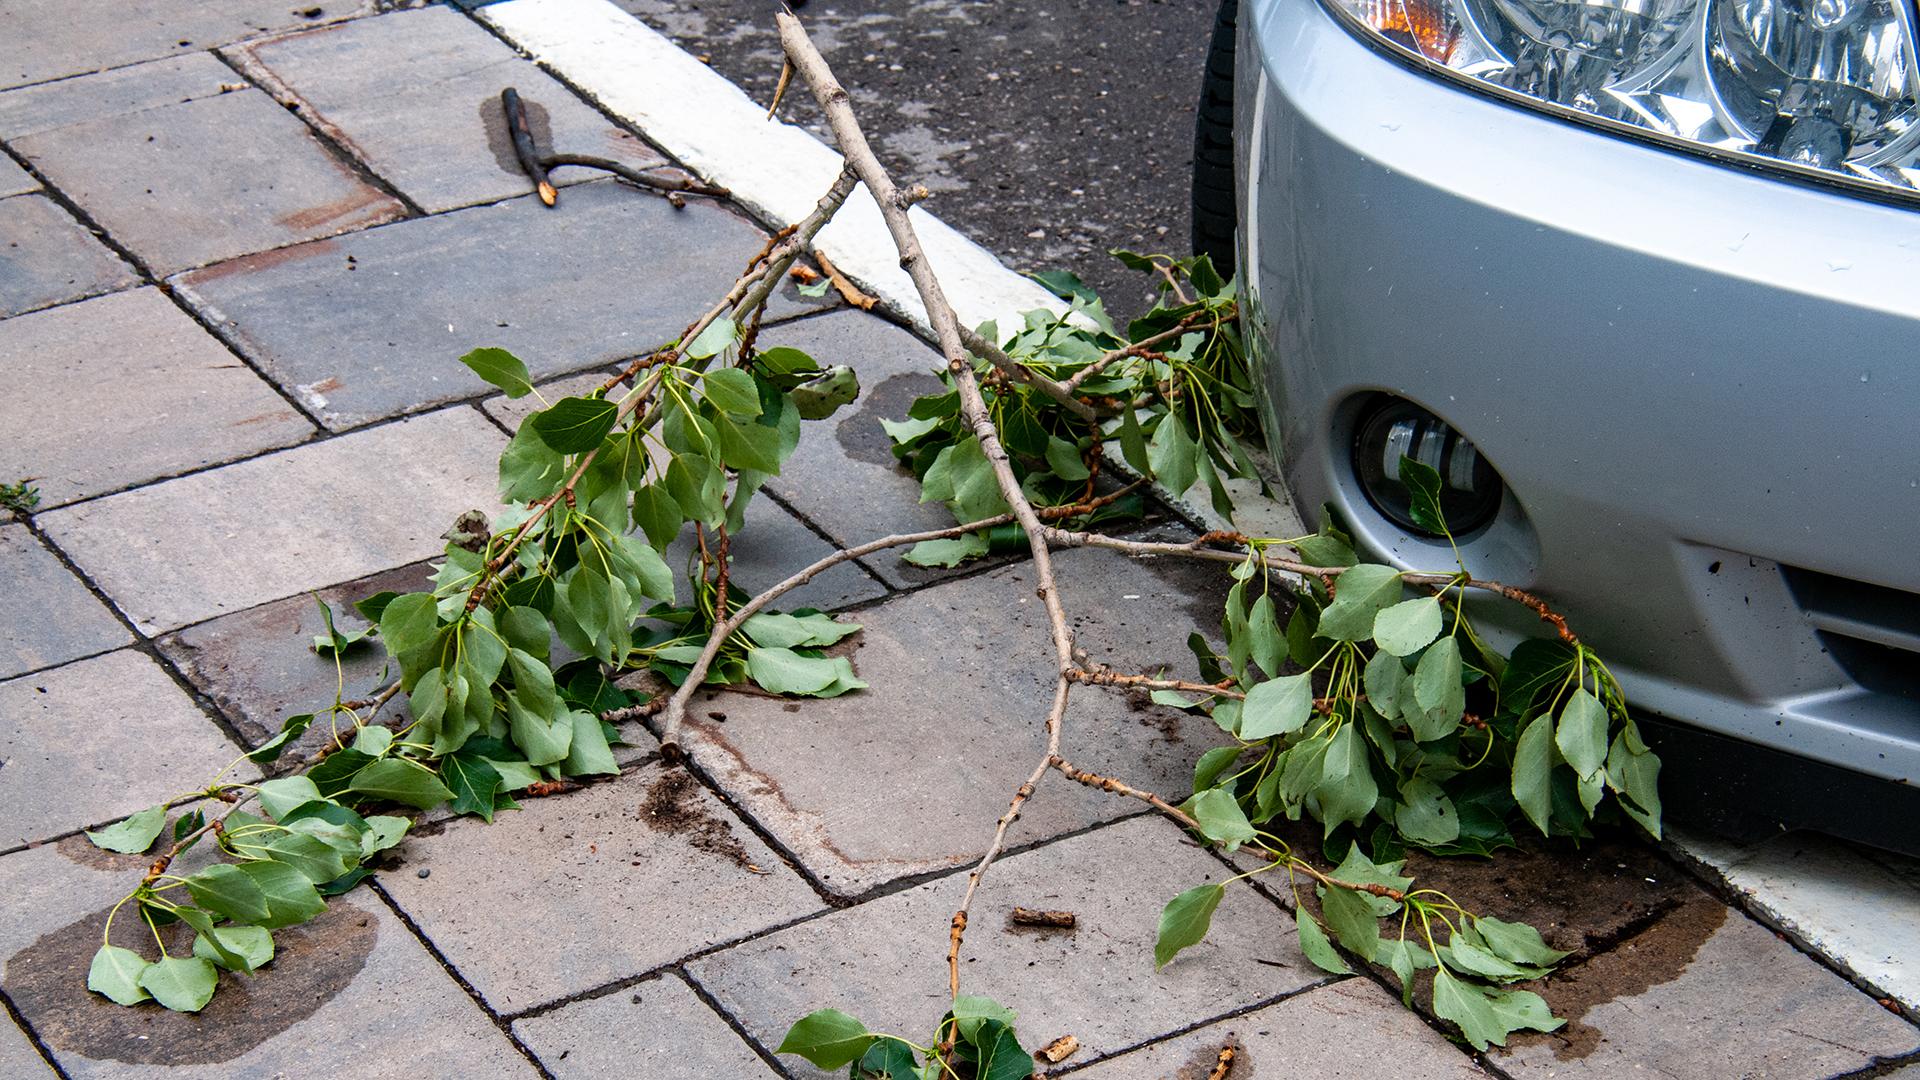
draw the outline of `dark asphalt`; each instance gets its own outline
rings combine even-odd
[[[1137,314],[1151,300],[1151,283],[1105,255],[1113,247],[1187,254],[1192,125],[1215,0],[868,0],[834,3],[812,0],[796,9],[852,97],[869,138],[900,182],[922,182],[936,193],[927,207],[1021,271],[1070,268],[1097,288],[1117,314]],[[623,6],[716,68],[759,101],[769,101],[781,66],[771,0],[618,0]],[[817,108],[803,87],[794,87],[782,114],[824,135]]]

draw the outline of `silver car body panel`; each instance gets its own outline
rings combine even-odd
[[[1369,506],[1350,466],[1353,427],[1368,395],[1388,392],[1420,403],[1466,434],[1501,472],[1509,490],[1498,519],[1459,545],[1469,570],[1544,593],[1608,661],[1637,707],[1893,781],[1920,778],[1920,293],[1920,213],[1570,124],[1412,69],[1357,38],[1314,0],[1242,0],[1236,84],[1242,275],[1248,286],[1249,338],[1263,379],[1269,436],[1300,506],[1334,505],[1367,549],[1404,567],[1448,568],[1448,546],[1411,537]],[[1501,636],[1539,632],[1505,608],[1486,609]]]

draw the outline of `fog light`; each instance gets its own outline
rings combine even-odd
[[[1449,530],[1457,537],[1469,534],[1489,523],[1499,508],[1504,488],[1498,473],[1469,441],[1427,410],[1402,399],[1385,399],[1364,415],[1357,429],[1353,464],[1358,481],[1369,502],[1382,514],[1414,534],[1431,537],[1440,535],[1415,523],[1411,510],[1411,493],[1401,478],[1401,457],[1407,457],[1433,468],[1442,480],[1441,509]]]

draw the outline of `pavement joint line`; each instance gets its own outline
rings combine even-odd
[[[794,517],[809,531],[829,545],[835,552],[847,550],[806,514],[773,492],[762,488],[755,496],[765,498]],[[834,609],[833,613],[850,610],[857,606],[864,607],[883,602],[903,592],[889,584],[867,561],[865,557],[854,557],[848,561],[865,573],[882,587],[882,595]]]
[[[471,12],[519,50],[610,113],[625,120],[669,156],[708,181],[729,188],[735,201],[764,223],[779,227],[805,216],[841,169],[841,155],[798,126],[766,118],[766,110],[724,77],[607,0],[505,0]],[[918,205],[910,211],[928,260],[938,269],[950,302],[968,326],[992,319],[1014,326],[1021,312],[1038,308],[1064,312],[1065,304],[1037,283],[1008,269],[995,256]],[[814,242],[848,276],[927,336],[931,328],[872,199],[855,195]]]
[[[113,253],[124,261],[133,269],[141,284],[129,288],[152,286],[195,324],[207,332],[274,393],[323,434],[327,430],[319,417],[273,380],[208,319],[177,295],[173,287],[140,257],[124,245],[26,158],[0,140],[0,147],[39,183],[44,193]]]
[[[83,569],[29,517],[23,518],[16,516],[16,520],[117,619],[133,638],[132,642],[96,655],[133,649],[158,664],[163,672],[186,694],[196,707],[244,755],[253,749],[227,716],[167,657],[158,649],[154,639],[143,633]],[[52,665],[37,671],[43,673],[65,665]],[[85,657],[67,661],[68,665],[79,661]],[[26,673],[15,678],[29,677],[32,673]]]
[[[1142,1041],[1059,1068],[1045,1074],[1048,1078],[1070,1075],[1125,1055],[1185,1036],[1208,1026],[1225,1022],[1352,979],[1358,976],[1341,976],[1328,974],[1319,980],[1291,991],[1275,995]]]
[[[283,33],[236,42],[210,50],[214,56],[248,85],[258,89],[297,118],[328,154],[361,180],[399,202],[407,213],[400,221],[433,216],[376,171],[351,148],[343,133],[329,129],[310,104],[262,63],[248,56],[243,59],[249,46],[293,37],[312,32],[312,28],[299,28]],[[337,235],[366,230],[363,226]]]
[[[791,1080],[792,1074],[771,1050],[752,1037],[743,1024],[683,968],[676,968],[675,973],[694,995],[723,1021],[765,1063],[776,1073]]]
[[[493,1024],[527,1060],[545,1080],[558,1080],[531,1049],[511,1029],[511,1022],[493,1008],[405,910],[384,887],[375,873],[363,883],[374,892],[402,924]]]
[[[70,1074],[60,1065],[35,1028],[28,1020],[4,989],[0,987],[0,1009],[14,1024],[49,1068],[63,1080],[70,1080]]]

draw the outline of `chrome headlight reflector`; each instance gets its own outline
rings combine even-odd
[[[1626,129],[1703,152],[1920,196],[1920,79],[1916,78],[1914,0],[1325,0],[1364,33],[1434,69],[1557,113]]]

